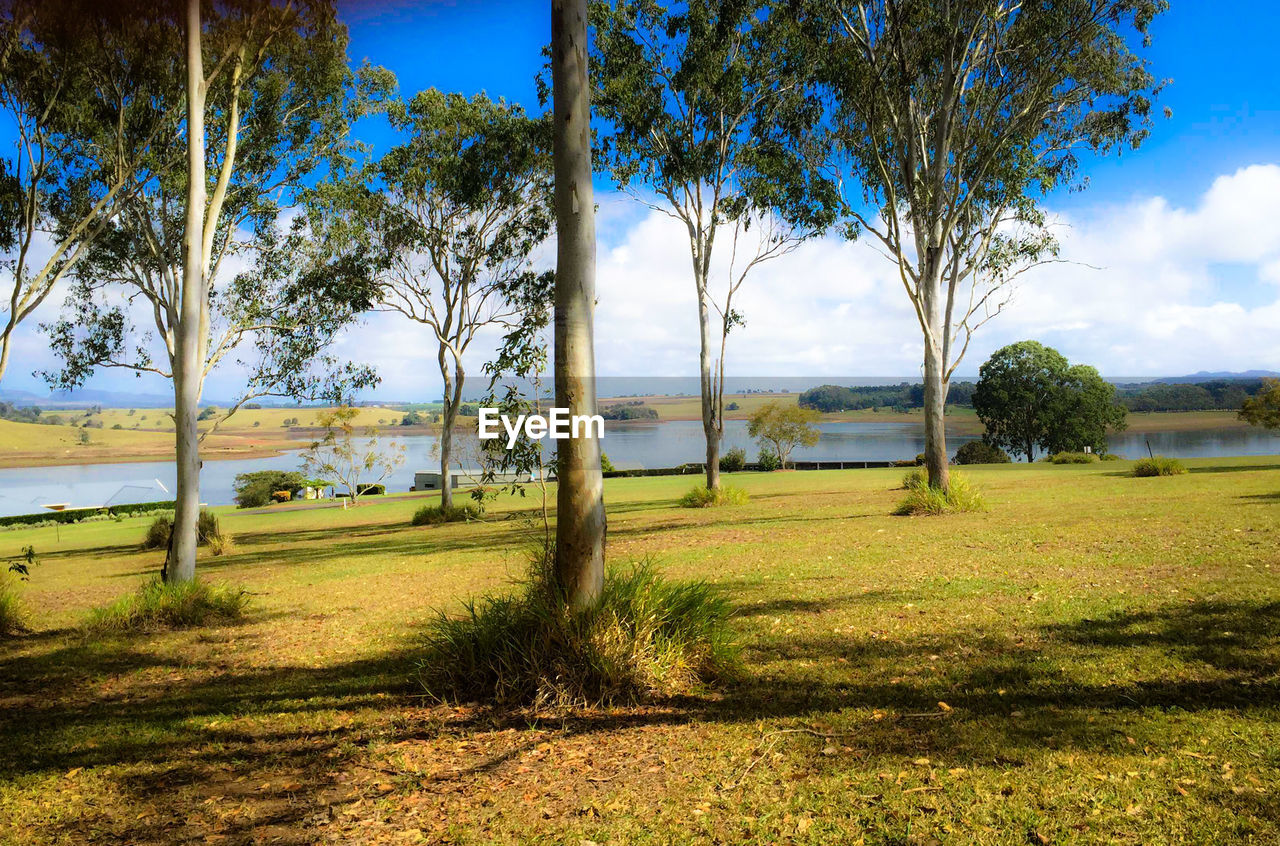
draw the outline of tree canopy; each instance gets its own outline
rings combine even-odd
[[[1117,403],[1115,386],[1103,380],[1094,368],[1083,365],[1072,366],[1058,351],[1034,341],[1023,341],[1001,348],[982,366],[973,397],[974,409],[986,428],[985,443],[1034,459],[1036,447],[1048,452],[1081,451],[1086,446],[1098,453],[1106,452],[1106,429],[1124,427],[1125,408]]]

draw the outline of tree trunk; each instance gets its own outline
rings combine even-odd
[[[716,387],[713,383],[711,363],[712,352],[710,318],[705,285],[707,280],[702,279],[699,285],[700,377],[702,420],[706,444],[706,484],[709,491],[720,488],[719,454],[721,434],[718,421]]]
[[[922,281],[923,294],[922,311],[928,329],[925,333],[924,384],[925,460],[929,485],[944,492],[949,490],[949,468],[945,428],[945,407],[949,384],[945,374],[946,363],[944,349],[948,344],[950,327],[943,317],[942,286],[942,249],[936,245],[927,249]]]
[[[945,406],[949,385],[942,377],[943,366],[941,352],[926,342],[924,388],[925,441],[925,457],[930,486],[946,491],[949,487],[949,468],[945,429]]]
[[[0,380],[2,380],[7,368],[11,353],[12,337],[15,322],[11,317],[0,338]]]
[[[201,354],[205,292],[203,236],[206,195],[204,116],[205,92],[201,51],[201,24],[199,0],[187,0],[187,84],[188,186],[183,251],[183,276],[178,319],[175,329],[175,355],[173,373],[175,396],[175,441],[177,472],[176,503],[172,537],[163,575],[166,581],[185,582],[195,578],[200,465],[197,420],[203,361]]]
[[[439,446],[441,483],[441,507],[447,509],[453,507],[453,494],[451,481],[449,474],[451,463],[453,426],[456,419],[461,388],[461,379],[454,379],[451,375],[446,356],[446,348],[442,343],[439,354],[439,363],[444,387]]]
[[[595,237],[588,79],[587,0],[551,0],[551,67],[553,86],[553,120],[554,191],[557,228],[557,263],[555,285],[554,369],[556,406],[568,409],[571,415],[592,415],[597,412],[593,340],[593,317],[595,294]],[[588,426],[587,437],[563,439],[558,448],[558,478],[555,575],[570,607],[578,611],[597,602],[602,589],[606,524],[599,443]]]

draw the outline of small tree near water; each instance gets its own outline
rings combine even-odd
[[[362,489],[384,482],[405,460],[405,448],[399,442],[391,442],[384,445],[379,442],[377,429],[373,427],[357,427],[355,423],[360,409],[345,405],[318,415],[318,425],[326,431],[319,441],[314,441],[302,455],[305,470],[315,476],[336,480],[336,486],[345,487],[352,505],[357,504]]]
[[[772,451],[783,469],[785,469],[791,453],[796,446],[815,446],[821,434],[813,424],[820,418],[819,412],[794,405],[788,405],[775,401],[763,406],[749,418],[748,431],[751,437],[755,438],[763,449]]]

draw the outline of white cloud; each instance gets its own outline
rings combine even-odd
[[[1197,371],[1280,367],[1280,203],[1280,165],[1257,165],[1217,178],[1193,205],[1179,208],[1160,196],[1143,196],[1122,204],[1078,208],[1056,217],[1064,262],[1039,268],[1025,275],[1010,307],[979,332],[959,373],[971,375],[995,348],[1019,339],[1035,338],[1058,348],[1072,360],[1092,364],[1110,376],[1172,375]],[[737,300],[747,323],[729,339],[728,368],[730,376],[912,376],[919,373],[922,347],[918,325],[892,265],[866,241],[851,244],[829,236],[757,268]],[[602,375],[689,376],[697,373],[697,315],[684,225],[619,194],[600,195],[596,333],[597,366]],[[377,365],[385,380],[378,397],[425,400],[439,393],[434,347],[429,331],[396,315],[374,314],[344,334],[336,350],[342,355]],[[5,387],[24,387],[16,377],[40,365],[43,342],[31,322],[23,331],[18,361]],[[497,332],[476,341],[467,369],[478,385],[482,365],[497,342]],[[217,376],[206,393],[219,397],[235,389]],[[545,267],[554,263],[554,243],[539,254]],[[39,317],[49,320],[55,305]]]

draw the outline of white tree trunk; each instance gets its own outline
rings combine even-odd
[[[929,330],[925,334],[924,385],[925,448],[926,466],[930,485],[944,491],[949,490],[949,467],[945,428],[945,407],[949,384],[946,378],[943,345],[949,329],[943,317],[941,281],[941,248],[932,248],[926,260],[923,279],[923,314]]]
[[[183,582],[195,578],[199,498],[199,446],[197,420],[203,365],[203,341],[206,288],[203,236],[206,205],[205,138],[204,120],[205,90],[201,49],[201,21],[199,0],[187,0],[188,188],[183,248],[183,275],[179,316],[175,331],[174,385],[177,480],[175,519],[164,574],[166,581]]]
[[[557,261],[554,301],[554,361],[556,405],[575,415],[594,415],[597,411],[593,340],[593,317],[595,294],[595,237],[588,79],[587,0],[551,0],[551,68],[553,84],[553,129],[554,188],[557,229]],[[569,606],[577,611],[595,604],[602,590],[606,525],[599,443],[594,436],[565,439],[558,446],[558,477],[555,575]]]
[[[700,385],[702,420],[706,445],[706,484],[708,489],[714,490],[720,488],[719,453],[721,435],[717,403],[717,390],[712,377],[712,343],[709,305],[705,278],[699,285],[699,302],[698,307],[700,339]]]

